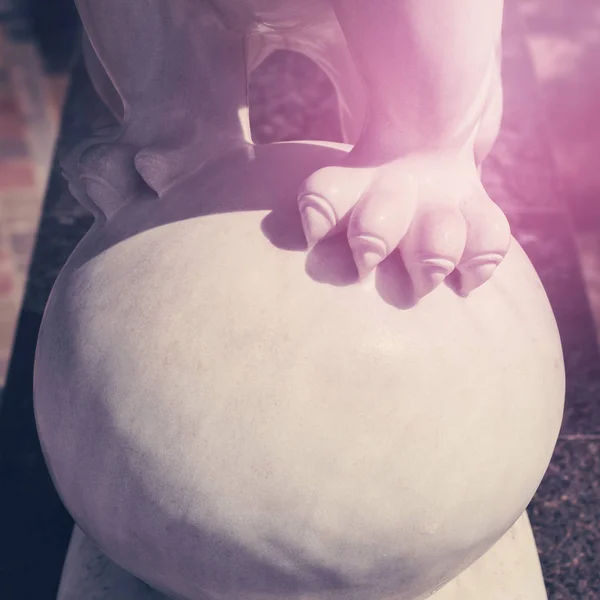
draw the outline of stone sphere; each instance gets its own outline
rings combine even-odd
[[[245,600],[421,598],[458,574],[499,540],[525,510],[547,468],[560,427],[565,394],[561,348],[554,318],[540,280],[516,241],[492,279],[465,299],[444,284],[416,305],[399,255],[390,256],[373,277],[359,283],[343,234],[308,250],[304,247],[294,192],[310,171],[341,159],[344,146],[287,142],[228,155],[175,187],[161,200],[142,194],[107,222],[95,225],[72,255],[52,291],[41,329],[35,367],[35,412],[43,450],[59,494],[81,528],[111,559],[158,589],[187,600],[211,598]]]

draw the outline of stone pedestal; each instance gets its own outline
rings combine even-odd
[[[525,513],[502,539],[489,551],[469,568],[433,595],[430,600],[543,600],[547,598],[534,539]],[[79,528],[75,527],[65,565],[57,600],[168,600],[166,596],[154,590],[112,562],[83,533]],[[289,600],[302,600],[309,597],[295,596]],[[403,600],[391,597],[384,600]]]

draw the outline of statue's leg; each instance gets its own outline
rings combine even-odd
[[[300,193],[299,204],[309,244],[346,225],[358,270],[364,276],[399,245],[418,296],[427,294],[458,266],[461,276],[463,293],[468,293],[488,279],[504,256],[510,242],[510,230],[503,212],[489,199],[478,177],[478,163],[488,151],[500,118],[501,101],[497,52],[502,24],[502,0],[451,0],[441,3],[436,0],[389,0],[374,3],[370,0],[331,0],[358,68],[366,84],[367,116],[360,138],[344,165],[320,170],[308,179]],[[486,130],[477,140],[480,127]]]
[[[247,128],[240,116],[247,103],[246,93],[245,32],[226,27],[207,0],[102,0],[76,0],[87,36],[85,51],[89,71],[96,88],[116,116],[118,126],[96,134],[86,143],[80,144],[67,160],[65,171],[77,196],[87,195],[107,216],[139,191],[141,185],[147,185],[160,195],[178,179],[230,147],[248,143]]]

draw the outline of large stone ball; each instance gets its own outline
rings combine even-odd
[[[524,512],[548,465],[562,419],[564,376],[560,343],[550,306],[534,269],[516,241],[493,279],[464,299],[445,284],[414,306],[410,283],[399,256],[389,258],[372,278],[359,284],[343,234],[308,252],[304,249],[294,195],[300,181],[317,167],[339,161],[343,148],[292,142],[228,156],[174,188],[163,200],[141,196],[106,223],[95,226],[73,254],[53,289],[40,333],[35,372],[35,410],[42,446],[58,491],[79,525],[114,561],[161,590],[186,599],[223,598],[241,600],[311,598],[378,600],[387,596],[408,600],[422,596],[452,578],[490,548]]]

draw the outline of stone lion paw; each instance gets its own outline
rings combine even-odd
[[[480,180],[474,159],[430,153],[403,157],[379,166],[361,167],[349,162],[342,166],[332,166],[318,170],[305,181],[299,193],[298,204],[305,234],[309,247],[330,235],[346,228],[349,243],[360,277],[364,277],[398,247],[411,278],[417,299],[427,295],[457,269],[460,274],[460,293],[466,295],[489,279],[508,251],[511,238],[510,228],[504,213],[488,196]]]

